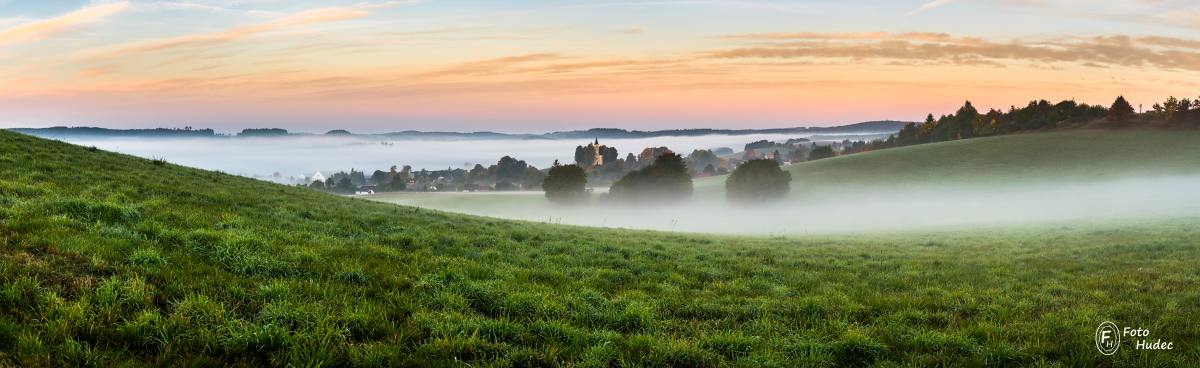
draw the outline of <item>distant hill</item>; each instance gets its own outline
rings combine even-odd
[[[453,139],[513,139],[530,138],[530,135],[520,134],[510,134],[485,131],[477,132],[430,132],[411,130],[379,134],[377,135],[395,139],[426,139],[430,138]]]
[[[287,130],[278,128],[255,128],[253,129],[244,129],[237,135],[240,137],[268,137],[287,136],[290,134]]]
[[[63,138],[75,136],[114,137],[214,137],[220,136],[212,129],[181,129],[165,128],[143,129],[113,129],[94,127],[71,127],[59,126],[47,128],[15,128],[7,130],[40,137],[51,138]]]
[[[376,134],[355,134],[345,130],[333,130],[323,134],[298,133],[276,128],[244,129],[235,137],[281,137],[304,136],[327,136],[402,139],[593,139],[646,138],[676,136],[782,134],[846,134],[877,133],[888,134],[898,132],[907,122],[895,121],[873,121],[833,127],[801,127],[758,129],[682,129],[647,131],[612,128],[596,128],[584,130],[561,131],[538,134],[503,133],[487,131],[471,132],[447,132],[410,130]],[[35,136],[49,138],[92,137],[230,137],[229,135],[217,134],[211,129],[113,129],[93,127],[54,127],[50,128],[14,128],[8,130]]]
[[[898,131],[907,123],[899,121],[875,121],[830,127],[805,127],[754,129],[687,129],[646,131],[605,128],[598,128],[586,130],[566,131],[547,133],[540,136],[547,138],[558,139],[609,138],[644,138],[670,136],[736,135],[772,134],[857,133],[893,133]]]

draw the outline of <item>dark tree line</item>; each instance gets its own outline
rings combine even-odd
[[[930,113],[924,123],[908,123],[896,134],[884,140],[854,142],[843,148],[842,154],[868,151],[893,147],[1034,131],[1088,128],[1128,128],[1137,127],[1160,128],[1200,128],[1200,100],[1169,98],[1163,102],[1154,104],[1150,111],[1140,113],[1122,96],[1118,96],[1110,106],[1081,104],[1071,100],[1054,103],[1044,100],[1032,101],[1024,107],[1010,107],[1006,112],[994,109],[981,113],[968,101],[954,113],[936,118]]]
[[[401,171],[394,165],[388,171],[376,170],[368,177],[364,172],[353,169],[348,172],[339,172],[332,175],[325,180],[316,180],[306,185],[310,188],[342,194],[352,194],[359,191],[389,192],[402,191],[452,191],[475,190],[535,190],[541,187],[545,175],[540,170],[524,161],[505,155],[496,164],[486,167],[477,164],[470,170],[461,169],[427,170],[413,171],[411,166],[405,165]]]
[[[895,137],[894,144],[900,146],[1008,134],[1017,132],[1077,127],[1105,117],[1108,112],[1104,107],[1096,105],[1081,104],[1068,100],[1053,104],[1045,100],[1031,102],[1023,108],[1010,107],[1009,111],[990,110],[982,114],[968,101],[953,114],[945,115],[935,119],[931,113],[923,124],[911,123],[903,127]]]
[[[1171,96],[1163,102],[1154,104],[1151,109],[1146,114],[1152,124],[1175,127],[1179,127],[1200,128],[1200,96],[1195,100],[1186,98],[1180,99]]]

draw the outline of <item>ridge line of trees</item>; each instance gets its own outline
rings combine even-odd
[[[1110,106],[1081,104],[1069,99],[1054,104],[1046,100],[1035,100],[1020,108],[1012,106],[1006,111],[991,109],[981,113],[969,100],[954,113],[936,118],[930,113],[922,123],[908,123],[897,133],[884,140],[850,142],[840,154],[848,154],[896,147],[1034,131],[1039,131],[1100,128],[1108,129],[1123,128],[1200,128],[1200,97],[1194,99],[1170,97],[1161,103],[1155,103],[1149,111],[1138,113],[1123,96],[1118,96]]]

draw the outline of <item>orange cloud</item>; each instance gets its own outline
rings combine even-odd
[[[561,59],[560,55],[552,53],[539,53],[535,54],[531,54],[498,58],[467,63],[418,75],[422,77],[453,76],[478,76],[499,74],[507,70],[512,67],[527,63]]]
[[[1200,49],[1200,40],[1158,36],[1146,36],[1138,39],[1139,44],[1140,43],[1151,45],[1192,49]],[[1200,23],[1200,19],[1198,19],[1198,23]]]
[[[801,32],[799,33],[758,33],[726,35],[716,37],[722,39],[757,41],[802,40],[873,40],[896,39],[920,41],[945,41],[953,38],[947,33],[915,32],[896,33],[882,32],[839,32],[835,33]]]
[[[53,18],[25,23],[0,31],[0,45],[18,42],[40,40],[69,30],[80,25],[95,22],[126,9],[129,5],[128,1],[116,3],[90,6]]]
[[[886,62],[905,61],[938,64],[981,65],[1001,65],[1005,62],[1069,63],[1085,65],[1133,67],[1153,67],[1178,70],[1200,70],[1200,41],[1166,37],[1138,37],[1116,36],[1058,40],[1046,42],[1029,42],[1019,41],[999,42],[973,38],[958,38],[942,34],[910,33],[835,33],[829,34],[804,33],[796,34],[734,35],[723,38],[756,41],[743,47],[710,52],[707,56],[720,59],[757,58],[798,58],[817,59],[834,58],[867,60],[874,59]]]

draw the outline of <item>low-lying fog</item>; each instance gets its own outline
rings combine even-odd
[[[69,138],[66,142],[149,158],[161,158],[176,164],[289,183],[288,177],[303,178],[319,171],[327,176],[333,172],[356,169],[369,174],[375,170],[387,171],[390,166],[411,165],[415,170],[457,168],[469,169],[478,163],[487,166],[494,164],[503,156],[508,155],[540,168],[547,168],[557,159],[565,163],[573,162],[575,146],[588,144],[592,140],[526,140],[514,139],[480,140],[429,139],[415,140],[383,140],[371,138],[328,136],[308,137],[238,138]],[[810,138],[804,134],[760,134],[756,135],[715,135],[688,137],[662,137],[635,139],[601,139],[601,144],[617,148],[622,159],[629,152],[636,154],[646,147],[666,146],[685,155],[696,149],[727,147],[739,152],[748,143],[760,140],[785,141],[792,138]],[[818,135],[817,140],[842,140],[855,135]],[[879,135],[862,135],[855,139],[871,139]],[[273,173],[280,173],[281,177],[275,178]]]
[[[1063,221],[1194,217],[1200,222],[1200,175],[1150,178],[1131,178],[1099,182],[1040,183],[1036,184],[997,183],[966,188],[941,186],[932,182],[920,189],[910,186],[890,190],[887,183],[838,193],[796,193],[774,205],[746,206],[729,204],[717,193],[702,194],[683,204],[628,207],[596,204],[571,206],[549,204],[540,193],[510,194],[474,193],[470,194],[440,193],[380,195],[371,198],[390,202],[495,217],[578,225],[694,232],[749,234],[784,234],[941,229],[948,230],[966,226],[1028,224]]]
[[[955,186],[940,185],[936,176],[922,183],[858,182],[812,190],[796,187],[790,196],[770,206],[749,207],[726,203],[722,184],[713,180],[698,183],[696,196],[683,204],[624,207],[600,204],[567,207],[550,204],[540,192],[494,193],[407,193],[375,195],[371,199],[485,216],[578,225],[696,232],[774,234],[894,230],[1103,219],[1200,216],[1200,176],[1181,175],[1169,177],[1132,177],[1102,181],[1047,177],[1038,183],[990,182],[956,182]],[[501,156],[510,155],[544,169],[556,159],[571,162],[575,146],[586,144],[587,140],[405,140],[383,141],[350,137],[314,137],[207,139],[73,139],[68,142],[146,157],[164,158],[172,163],[285,182],[291,177],[302,177],[320,171],[326,174],[352,168],[369,172],[399,165],[431,169],[493,163]],[[665,146],[685,154],[693,149],[727,147],[739,152],[746,143],[764,139],[782,141],[802,135],[714,136],[600,140],[602,144],[618,147],[621,156],[653,146]],[[283,174],[278,178],[269,178],[275,171]]]

